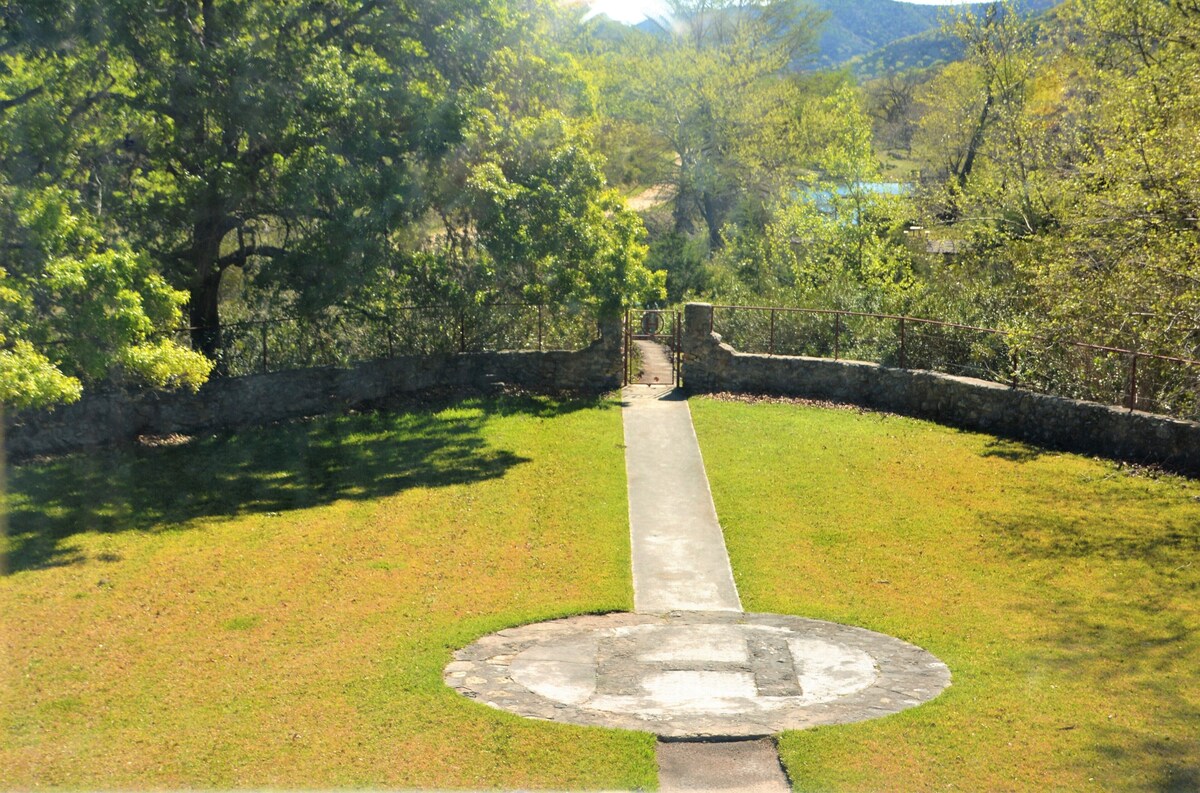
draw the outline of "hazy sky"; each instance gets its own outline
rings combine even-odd
[[[635,23],[643,19],[647,16],[659,16],[665,13],[667,8],[665,3],[661,0],[595,0],[589,4],[593,13],[603,13],[611,18],[622,21]],[[900,0],[904,2],[911,2],[921,4],[951,4],[960,3],[965,0]]]

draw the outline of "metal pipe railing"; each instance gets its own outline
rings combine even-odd
[[[272,366],[285,368],[300,348],[302,356],[351,361],[387,356],[393,358],[408,339],[424,334],[425,342],[414,348],[418,353],[440,348],[461,353],[477,349],[516,349],[521,345],[536,343],[536,349],[544,350],[551,332],[560,342],[563,336],[584,344],[576,315],[569,312],[548,311],[543,304],[507,302],[464,307],[460,305],[402,305],[391,308],[385,316],[355,315],[350,321],[341,316],[326,316],[311,320],[295,317],[275,317],[234,321],[212,326],[187,325],[166,330],[161,334],[221,333],[218,355],[241,372],[253,371],[268,372]],[[498,321],[486,315],[513,310],[527,312],[519,322]],[[282,342],[273,329],[293,326],[297,330]],[[244,345],[249,338],[258,349],[246,349]],[[559,320],[570,314],[566,326]],[[376,351],[368,354],[362,348]]]
[[[832,316],[834,320],[833,343],[833,359],[838,361],[842,357],[843,318],[862,318],[897,322],[898,344],[896,352],[900,368],[908,368],[910,357],[909,331],[911,326],[925,326],[987,334],[1007,339],[1013,336],[1012,332],[999,329],[896,314],[844,310],[773,306],[713,305],[711,332],[716,326],[717,311],[743,311],[768,312],[767,355],[776,355],[779,348],[778,329],[778,315],[789,313],[824,316]],[[1127,357],[1128,361],[1125,379],[1125,407],[1132,411],[1138,407],[1139,383],[1139,361],[1158,361],[1190,367],[1200,367],[1200,360],[1084,342],[1058,342],[1042,336],[1031,336],[1029,340],[1065,346],[1071,348]],[[1008,354],[1010,367],[1010,383],[1013,388],[1019,387],[1018,350],[1010,349]]]

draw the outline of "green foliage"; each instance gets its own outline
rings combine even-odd
[[[161,339],[141,344],[125,346],[116,359],[121,368],[144,384],[158,388],[186,387],[194,391],[206,380],[213,367],[213,363],[198,353],[183,348],[167,339]]]
[[[1035,347],[1039,337],[1082,340],[1194,358],[1200,350],[1196,319],[1200,314],[1200,236],[1195,220],[1200,203],[1200,172],[1190,151],[1200,116],[1200,91],[1195,80],[1200,15],[1185,5],[1150,2],[1067,3],[1056,15],[1058,25],[1033,28],[1010,9],[982,17],[966,15],[954,26],[967,45],[969,60],[946,68],[919,97],[925,111],[914,148],[927,163],[924,203],[927,212],[953,224],[948,233],[966,245],[970,268],[1005,274],[1012,284],[990,277],[1004,292],[979,290],[985,301],[1004,293],[1006,321],[1026,333]]]
[[[150,270],[147,257],[132,254],[127,251],[109,251],[78,257],[61,257],[46,262],[41,278],[31,285],[34,302],[55,307],[54,313],[70,318],[69,334],[59,342],[69,350],[68,356],[79,376],[89,380],[99,380],[109,369],[112,351],[128,346],[129,340],[145,340],[155,329],[177,321],[185,295],[170,288],[160,276]]]
[[[647,266],[654,270],[662,271],[665,276],[668,304],[677,304],[692,296],[712,294],[714,286],[712,269],[708,263],[709,259],[707,245],[702,241],[671,230],[651,240]]]
[[[16,0],[0,19],[0,163],[12,196],[0,241],[14,260],[2,262],[23,307],[8,326],[56,328],[28,337],[40,356],[86,384],[106,379],[195,387],[211,368],[167,342],[150,338],[187,314],[193,347],[214,360],[227,345],[219,325],[227,313],[242,319],[289,313],[301,320],[356,313],[378,323],[399,302],[468,304],[490,298],[546,300],[609,310],[659,293],[658,281],[645,268],[641,224],[604,185],[603,166],[587,133],[596,96],[571,55],[560,44],[578,18],[541,0],[437,0],[412,6],[357,0],[316,7],[306,0],[244,0],[162,8],[140,1],[54,5]],[[22,355],[30,372],[43,365]]]
[[[868,114],[872,119],[876,150],[881,153],[890,153],[895,159],[911,157],[912,138],[916,127],[917,115],[916,95],[921,86],[932,77],[930,70],[893,70],[863,84]],[[904,178],[910,178],[910,174],[905,173]]]
[[[639,217],[626,209],[619,194],[607,186],[604,158],[597,154],[591,133],[595,95],[592,85],[563,45],[577,19],[540,6],[526,16],[525,34],[494,54],[484,71],[485,88],[459,142],[444,161],[433,202],[440,229],[422,245],[421,259],[426,270],[438,272],[437,277],[410,281],[409,288],[433,289],[451,302],[519,301],[614,312],[629,304],[658,298],[662,279],[645,268],[644,228]]]
[[[726,227],[727,247],[716,258],[717,265],[731,274],[739,298],[779,304],[864,310],[892,309],[914,285],[912,256],[903,234],[911,210],[905,196],[880,194],[873,184],[880,176],[873,153],[870,123],[862,109],[858,93],[847,86],[827,97],[809,103],[803,113],[820,133],[818,165],[821,174],[783,194],[769,208],[762,231],[748,225]]]
[[[767,232],[767,254],[769,260],[780,260],[789,263],[793,282],[804,290],[826,295],[817,304],[859,309],[894,307],[896,297],[912,286],[912,264],[909,249],[901,242],[904,219],[904,198],[867,192],[860,185],[846,188],[840,194],[831,186],[819,201],[796,202],[779,212]]]
[[[1075,1],[1033,20],[1015,3],[992,4],[947,19],[941,33],[958,37],[966,58],[931,75],[888,73],[856,93],[849,73],[801,72],[817,53],[821,22],[865,29],[864,8],[831,3],[828,14],[794,0],[679,0],[676,28],[653,35],[598,22],[544,0],[436,0],[410,6],[354,0],[316,7],[305,0],[244,0],[160,9],[142,0],[59,2],[13,0],[0,21],[0,148],[6,368],[42,400],[105,381],[196,387],[206,366],[162,338],[185,309],[195,348],[213,358],[225,344],[215,327],[224,314],[247,320],[287,312],[298,322],[355,316],[381,327],[399,303],[450,304],[467,314],[485,302],[529,301],[596,310],[695,294],[912,311],[1012,328],[1034,344],[1038,332],[1192,357],[1200,355],[1199,166],[1190,153],[1199,124],[1200,16],[1187,3]],[[879,147],[921,167],[917,206],[873,192]],[[670,206],[634,216],[608,184],[653,188]],[[873,21],[897,36],[930,9],[886,5]],[[924,252],[925,243],[955,245],[953,263]],[[930,229],[928,238],[904,234],[913,223]]]
[[[662,296],[662,278],[643,267],[647,249],[641,240],[644,232],[640,218],[625,207],[617,191],[605,188],[601,159],[587,149],[586,141],[572,130],[566,118],[551,116],[523,120],[511,129],[489,128],[479,131],[479,162],[475,163],[466,184],[472,219],[478,235],[480,266],[494,270],[491,287],[521,294],[526,301],[590,305],[607,312]]]
[[[921,116],[913,140],[914,155],[925,165],[924,177],[941,189],[952,192],[958,185],[956,177],[961,170],[970,148],[987,96],[982,70],[975,64],[968,62],[956,62],[948,65],[917,92],[915,99]],[[940,202],[948,207],[952,204],[951,196],[938,196]]]
[[[101,217],[104,234],[116,233],[134,249],[153,252],[156,268],[175,286],[186,289],[195,344],[212,357],[217,347],[221,281],[228,268],[255,268],[260,281],[293,293],[306,311],[353,298],[362,287],[392,269],[397,232],[408,228],[427,210],[429,193],[422,184],[430,167],[458,141],[490,56],[515,30],[523,14],[499,1],[425,3],[415,7],[369,2],[339,3],[319,11],[301,0],[272,3],[249,0],[164,8],[133,0],[117,5],[100,4],[43,19],[37,3],[17,2],[6,17],[4,68],[14,81],[30,81],[41,93],[11,108],[5,118],[13,143],[4,153],[7,172],[34,180],[44,171]]]
[[[0,403],[10,408],[19,409],[76,401],[81,395],[82,389],[79,380],[64,375],[54,364],[27,341],[17,340],[9,348],[0,350]]]
[[[134,253],[124,246],[102,247],[94,219],[69,204],[69,196],[62,190],[25,191],[11,188],[4,192],[9,201],[3,216],[3,236],[15,252],[0,270],[0,300],[5,322],[0,328],[3,362],[0,366],[0,402],[11,407],[42,406],[77,400],[84,384],[119,383],[198,389],[213,367],[204,357],[158,335],[179,326],[186,294],[170,287],[146,255]]]
[[[732,217],[760,212],[764,201],[811,164],[811,149],[806,145],[804,120],[795,112],[806,93],[807,81],[790,71],[793,64],[806,60],[813,51],[820,14],[794,0],[758,4],[735,2],[679,2],[673,9],[681,25],[669,38],[633,37],[615,46],[602,46],[584,62],[596,76],[606,114],[618,120],[622,129],[633,124],[647,134],[651,145],[638,166],[655,184],[671,185],[673,232],[691,236],[700,226],[712,250],[722,246],[721,229]]]

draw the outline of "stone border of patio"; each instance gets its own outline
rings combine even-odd
[[[616,613],[600,616],[582,616],[521,626],[485,636],[454,654],[455,659],[444,671],[445,682],[460,693],[492,707],[534,719],[644,731],[671,738],[758,738],[786,730],[862,721],[890,715],[933,699],[950,684],[949,668],[925,650],[896,638],[864,629],[796,616],[731,612],[674,612],[667,614]],[[868,653],[874,661],[879,675],[869,687],[832,701],[808,704],[783,705],[767,713],[745,714],[684,713],[660,716],[601,711],[554,701],[531,691],[510,676],[510,667],[515,657],[529,648],[593,632],[643,625],[678,626],[740,624],[784,629]]]

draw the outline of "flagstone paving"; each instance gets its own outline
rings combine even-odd
[[[924,650],[889,636],[849,626],[785,615],[690,611],[659,614],[624,613],[570,618],[509,629],[484,637],[458,652],[444,674],[447,684],[485,704],[533,718],[646,731],[662,736],[686,738],[763,737],[786,730],[865,720],[894,713],[934,697],[950,682],[947,668]]]

